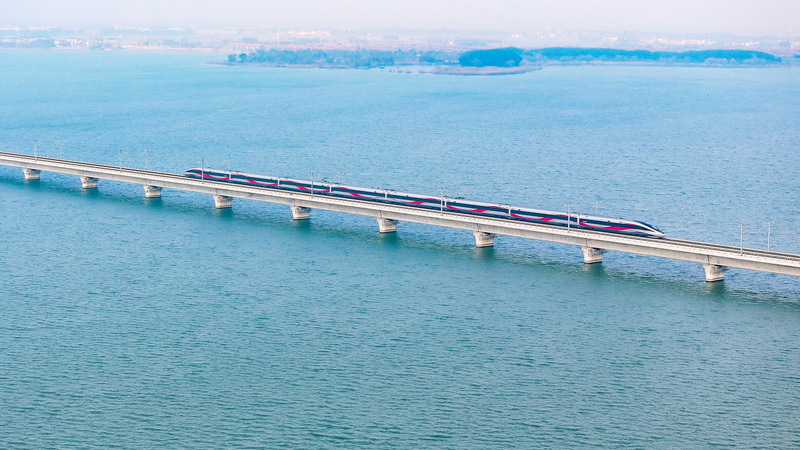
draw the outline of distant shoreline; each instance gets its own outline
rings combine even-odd
[[[412,66],[430,67],[425,73],[445,75],[482,76],[518,74],[539,70],[546,65],[607,65],[626,64],[663,66],[684,65],[704,67],[760,67],[793,64],[768,53],[745,50],[711,50],[676,52],[598,48],[555,47],[539,49],[525,49],[507,47],[463,52],[447,51],[419,51],[411,49],[391,51],[362,49],[354,50],[337,49],[329,50],[304,49],[300,50],[283,50],[262,48],[248,53],[228,54],[227,64],[231,66],[253,65],[275,67],[316,68],[383,68]]]
[[[665,67],[745,68],[800,67],[800,54],[790,57],[780,58],[770,54],[752,51],[717,50],[685,52],[660,52],[617,50],[601,48],[547,48],[533,50],[513,49],[520,52],[524,59],[519,66],[501,67],[488,65],[481,67],[462,66],[457,63],[455,52],[419,52],[412,50],[390,52],[364,49],[328,51],[335,58],[317,59],[306,56],[325,54],[324,50],[286,50],[278,52],[277,58],[264,60],[252,60],[252,56],[257,56],[265,50],[248,53],[228,54],[229,60],[208,61],[208,64],[224,66],[247,66],[302,69],[397,69],[405,71],[404,67],[419,67],[419,73],[440,75],[483,76],[518,74],[541,70],[545,66],[618,66]],[[216,55],[225,55],[221,50],[205,48],[142,47],[134,46],[122,48],[32,47],[0,46],[0,51],[131,52],[156,53],[190,53]],[[353,55],[361,56],[354,60]]]

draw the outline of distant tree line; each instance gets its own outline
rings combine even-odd
[[[514,67],[519,66],[523,59],[521,55],[522,50],[512,47],[507,48],[503,48],[484,50],[477,50],[469,51],[461,55],[458,59],[460,65],[466,67],[485,67],[489,66],[500,67]]]
[[[635,62],[680,63],[733,63],[772,64],[781,62],[781,58],[763,52],[743,50],[708,50],[677,52],[637,50],[628,50],[601,48],[554,47],[541,49],[520,51],[526,60],[533,62],[585,62],[592,61],[615,62]]]
[[[354,50],[324,50],[316,49],[294,50],[262,49],[253,52],[228,55],[228,64],[303,65],[330,67],[370,68],[399,65],[420,64],[444,64],[451,55],[445,52],[433,51],[402,50],[392,51],[358,49]]]
[[[372,68],[405,65],[459,65],[465,67],[515,67],[520,65],[569,64],[597,61],[610,63],[619,62],[627,63],[638,62],[661,64],[748,64],[752,65],[781,63],[781,58],[763,52],[744,50],[708,50],[677,52],[596,48],[557,47],[525,50],[511,47],[485,50],[473,50],[462,53],[447,51],[420,51],[413,49],[391,51],[362,49],[350,50],[308,49],[300,50],[260,49],[249,53],[229,54],[227,64],[232,65],[250,64],[353,68]]]

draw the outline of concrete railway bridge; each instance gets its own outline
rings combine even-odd
[[[473,231],[477,247],[493,246],[496,235],[512,236],[581,246],[585,264],[601,263],[605,251],[617,251],[701,263],[704,269],[706,282],[723,281],[726,269],[730,267],[789,275],[800,276],[800,255],[667,238],[660,239],[631,236],[479,216],[451,211],[438,211],[407,206],[376,203],[356,199],[328,197],[317,194],[241,185],[217,181],[193,179],[177,174],[10,153],[0,152],[0,165],[22,168],[26,180],[39,179],[41,171],[79,176],[83,189],[96,189],[99,180],[109,180],[142,185],[147,198],[160,197],[163,188],[203,193],[213,196],[216,208],[231,208],[233,198],[248,199],[289,205],[294,220],[309,220],[311,210],[318,209],[376,217],[380,233],[396,232],[399,221],[413,222]]]

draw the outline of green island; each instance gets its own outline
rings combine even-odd
[[[354,68],[383,68],[401,66],[429,66],[433,68],[423,73],[458,75],[494,75],[517,74],[541,69],[544,65],[625,64],[663,65],[746,66],[764,66],[782,64],[781,58],[764,52],[745,50],[700,50],[676,52],[671,51],[630,50],[601,48],[556,47],[537,49],[502,48],[462,51],[399,49],[394,51],[363,49],[305,49],[295,50],[262,48],[249,53],[230,54],[225,65],[259,65],[275,67]]]

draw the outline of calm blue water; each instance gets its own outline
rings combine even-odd
[[[99,191],[82,191],[76,178],[44,173],[40,182],[25,182],[18,169],[0,167],[0,447],[435,447],[800,447],[800,279],[731,269],[724,283],[705,284],[700,265],[613,253],[599,266],[585,267],[578,248],[499,236],[494,249],[476,249],[470,233],[401,222],[397,235],[379,236],[373,219],[313,211],[311,222],[293,223],[287,207],[235,200],[233,211],[216,211],[207,196],[165,190],[163,199],[144,200],[140,187],[101,181]],[[738,245],[740,222],[749,226],[745,246],[766,248],[765,222],[772,218],[772,249],[800,253],[797,225],[800,221],[800,78],[796,69],[748,69],[617,67],[555,67],[520,76],[463,78],[370,71],[235,68],[205,64],[223,57],[213,55],[0,51],[0,150],[17,152],[41,155],[173,171],[201,165],[280,175],[327,177],[351,184],[463,196],[554,209],[573,208],[653,222],[671,236]]]

